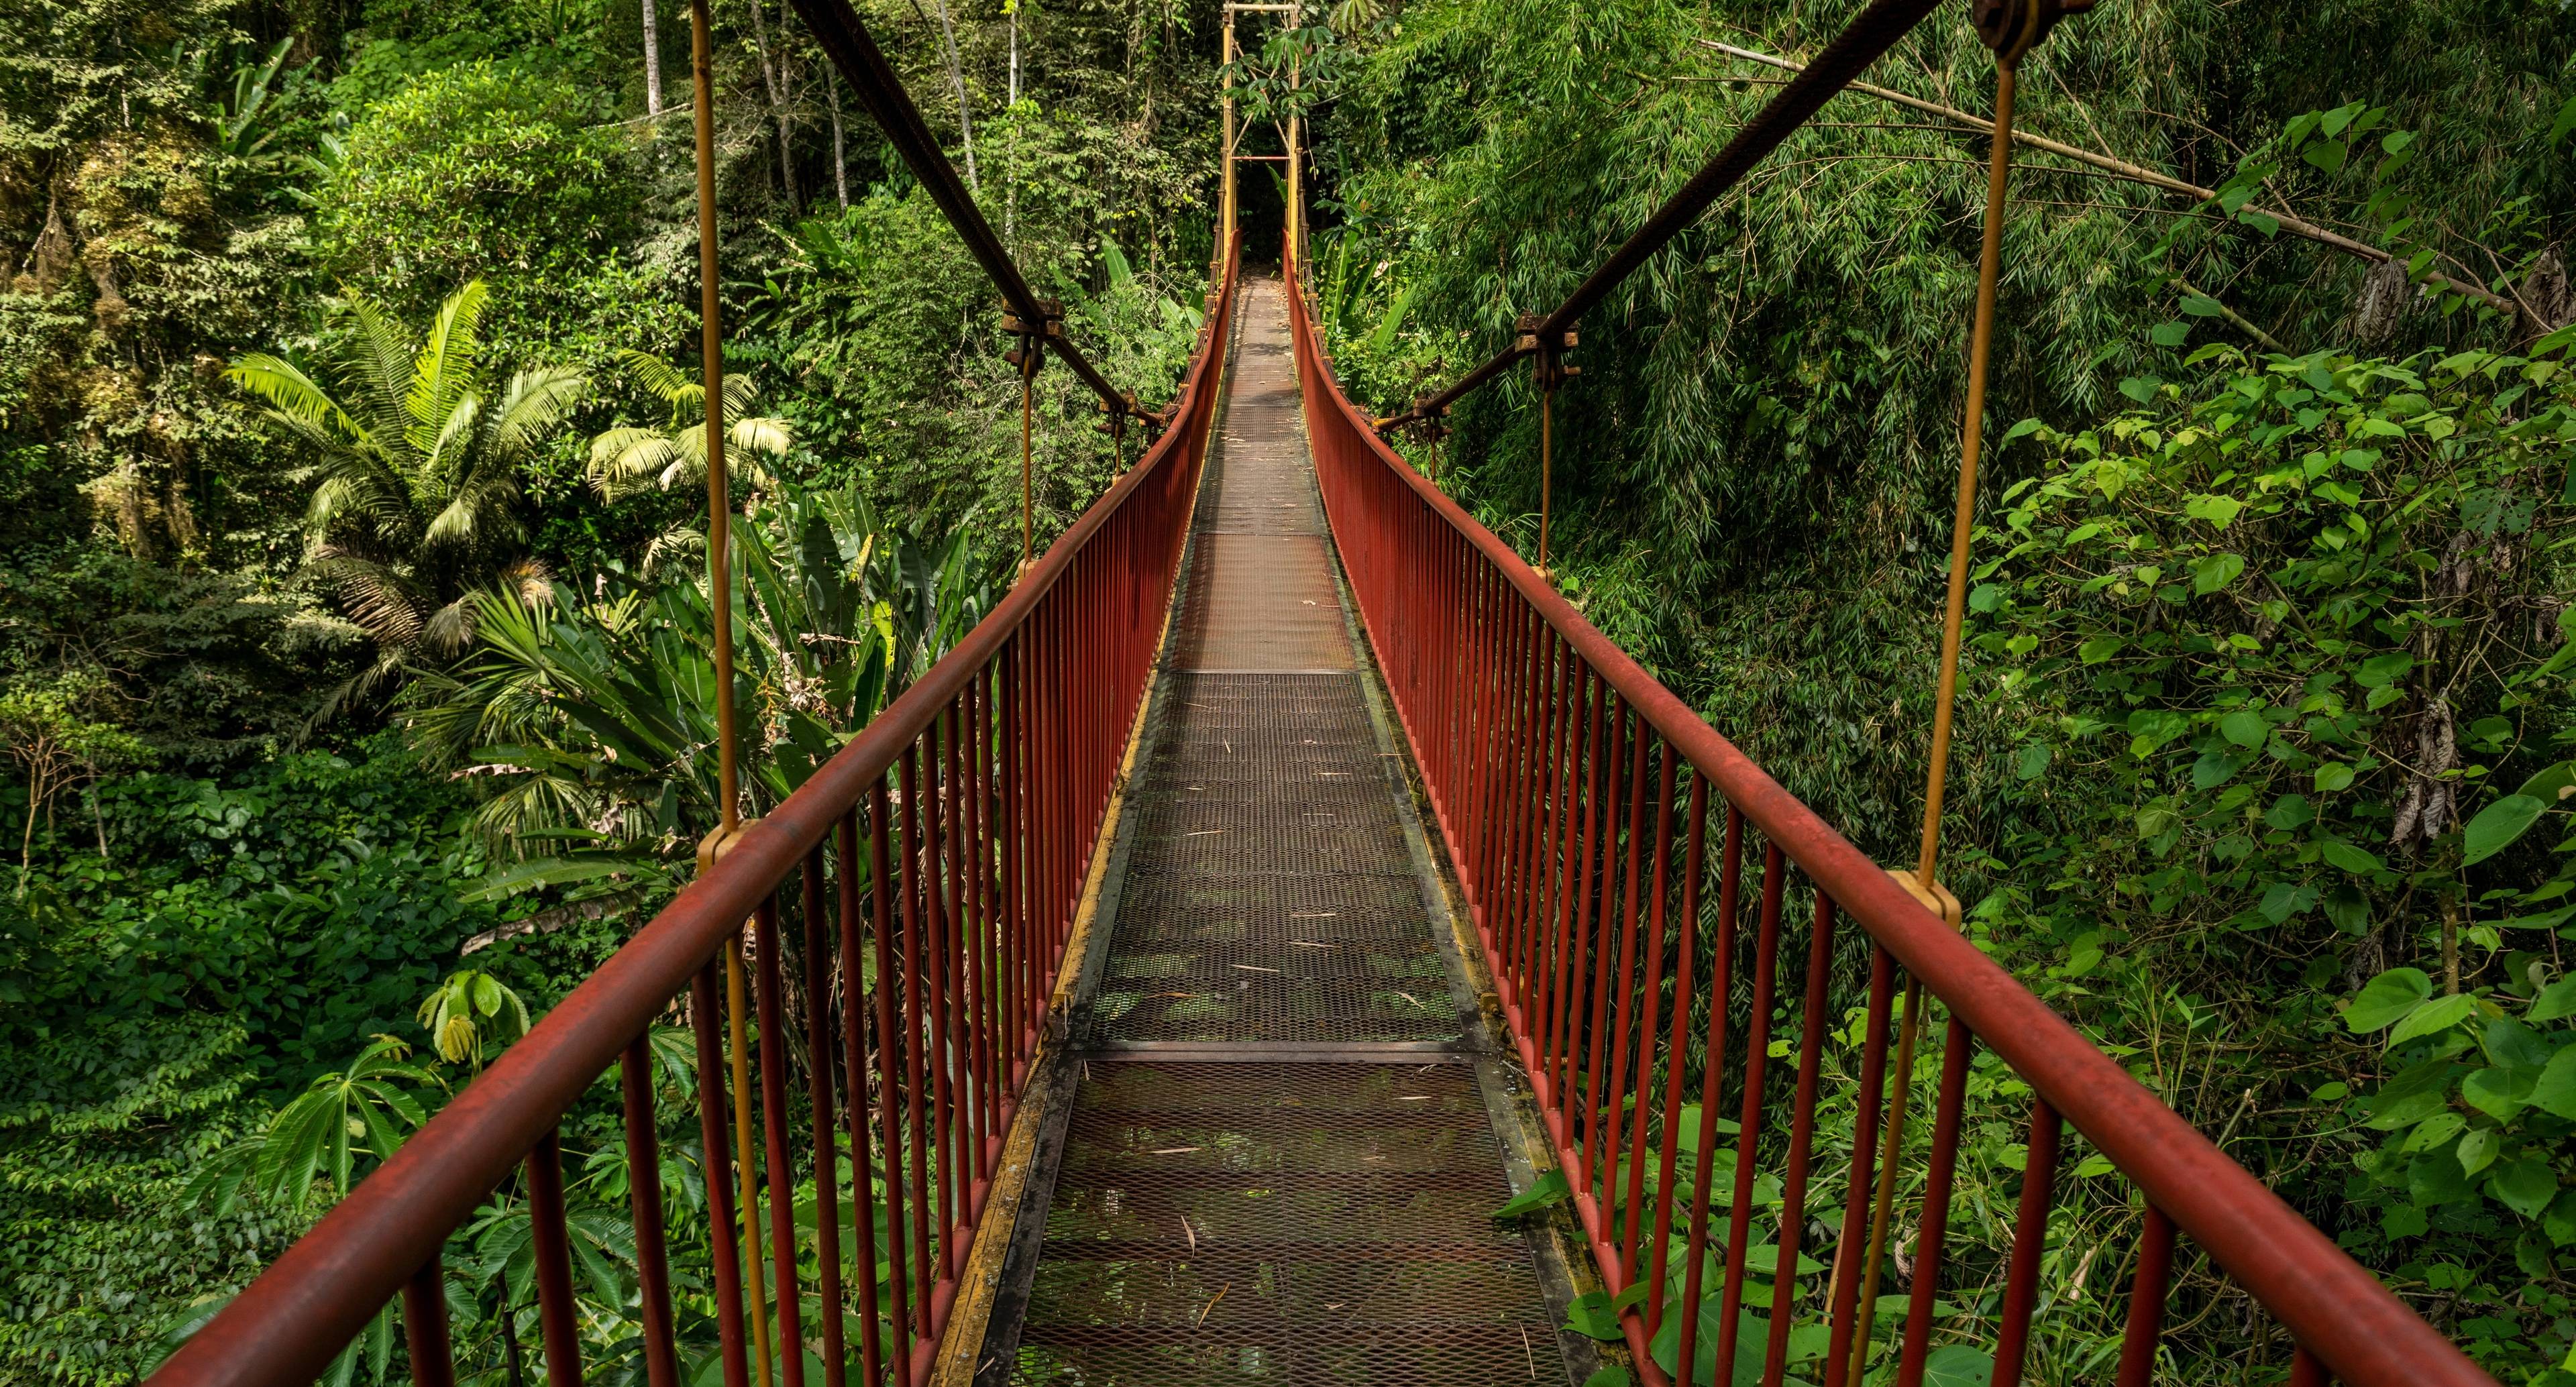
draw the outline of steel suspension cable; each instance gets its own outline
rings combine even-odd
[[[912,99],[848,0],[791,0],[834,67],[851,86],[901,158],[936,203],[1014,315],[1024,323],[1049,323],[1051,306],[1035,294],[924,122]],[[1109,410],[1134,412],[1125,397],[1050,323],[1049,345]],[[1159,423],[1155,416],[1136,412],[1138,418]]]
[[[1413,419],[1436,418],[1525,355],[1561,352],[1560,344],[1586,311],[1598,304],[1736,184],[1784,140],[1936,8],[1941,0],[1876,0],[1739,130],[1737,134],[1598,266],[1552,312],[1519,328],[1514,344],[1484,361],[1441,391],[1419,400],[1405,412],[1376,422],[1381,429]],[[799,5],[835,0],[798,0]]]

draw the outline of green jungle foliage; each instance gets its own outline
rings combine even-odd
[[[2576,849],[2565,791],[2576,746],[2576,403],[2564,258],[2576,196],[2576,36],[2550,8],[2346,4],[2239,11],[2190,4],[2102,7],[2061,24],[2024,66],[2019,128],[2207,189],[2206,199],[2024,148],[2008,220],[1944,874],[1968,903],[1970,935],[2510,1383],[2576,1384],[2576,1000],[2569,964]],[[1947,117],[1855,92],[1841,96],[1582,324],[1578,377],[1556,395],[1552,571],[1585,612],[1868,851],[1911,862],[1939,632],[1989,138]],[[1313,279],[1346,385],[1388,414],[1507,343],[1516,314],[1548,308],[1777,90],[1786,73],[1723,48],[1808,58],[1858,7],[1784,0],[1719,7],[1613,3],[1364,7],[1306,46],[1304,105],[1322,164]],[[2136,1196],[2080,1146],[2045,1261],[2036,1381],[2101,1381],[2118,1349]],[[1537,397],[1516,371],[1404,449],[1500,534],[1533,552],[1541,503]],[[1994,1311],[2025,1137],[2027,1091],[1981,1057],[1972,1075],[1951,1308],[1967,1328]],[[2168,1361],[2177,1381],[2279,1381],[2288,1345],[2204,1268],[2185,1280]],[[1992,107],[1993,62],[1954,13],[1898,44],[1869,80],[1977,118]],[[2387,266],[2302,238],[2284,218],[2325,224],[2389,253]],[[1811,1296],[1791,1337],[1793,1362],[1824,1351]],[[1946,1370],[1982,1382],[1983,1355],[1958,1344]],[[1829,1097],[1823,1127],[1848,1143],[1852,1106]],[[1836,986],[1858,1008],[1864,967],[1853,955]],[[1939,1073],[1930,1045],[1914,1075],[1919,1106]],[[1617,1335],[1604,1304],[1576,1324]],[[1837,1171],[1809,1199],[1838,1208]]]
[[[0,912],[0,1381],[132,1382],[602,959],[665,897],[715,809],[708,745],[719,699],[750,729],[754,811],[786,793],[984,611],[1016,556],[1019,398],[989,289],[783,6],[717,0],[714,74],[743,671],[733,691],[709,686],[686,7],[657,5],[658,112],[632,0],[49,0],[0,30],[0,736],[16,845]],[[2563,260],[2576,194],[2576,33],[2554,5],[2105,6],[2061,26],[2025,69],[2022,127],[2210,190],[2203,201],[2043,154],[2024,158],[2010,221],[1948,857],[1973,937],[2516,1387],[2576,1383],[2576,838],[2571,832],[2571,299]],[[1557,398],[1552,567],[1586,612],[1861,844],[1905,851],[1922,764],[1987,145],[1951,119],[1846,94],[1583,325],[1582,376]],[[1391,408],[1504,343],[1516,313],[1553,303],[1786,76],[1713,43],[1804,58],[1857,4],[1344,0],[1261,42],[1234,71],[1254,149],[1294,110],[1314,132],[1317,285],[1352,393]],[[1214,5],[865,3],[860,6],[1022,263],[1110,377],[1163,404],[1198,326],[1217,133]],[[1978,1057],[1933,1381],[1981,1382],[2026,1142],[2027,1088]],[[2033,1381],[2100,1381],[2119,1338],[2135,1196],[2079,1142],[2049,1232]],[[623,1131],[605,1080],[562,1127],[591,1371],[641,1381]],[[535,1369],[530,1221],[512,1183],[451,1247],[452,1321],[468,1378],[522,1384]],[[1463,407],[1425,462],[1498,532],[1534,546],[1539,506],[1535,399],[1516,375]],[[2288,1350],[2244,1298],[2188,1262],[2167,1367],[2175,1381],[2277,1382]],[[1041,545],[1123,466],[1069,377],[1049,371],[1034,399]],[[689,1043],[657,1029],[651,1071],[673,1248],[707,1244]],[[1975,115],[1992,101],[1987,55],[1947,11],[1875,68],[1872,81]],[[1821,1265],[1801,1258],[1787,1288],[1747,1281],[1748,1340],[1782,1317],[1799,1373],[1819,1356]],[[678,1307],[690,1381],[710,1378],[713,1300],[683,1253]],[[403,1377],[388,1313],[333,1368],[334,1383]],[[1752,1153],[1759,1242],[1779,1241],[1775,1137]],[[1821,1141],[1849,1139],[1854,1076],[1828,1072]],[[2384,248],[2392,269],[2300,237],[2292,218]],[[1573,1326],[1614,1340],[1616,1305],[1580,1302]],[[1880,1382],[1900,1314],[1888,1311],[1866,1358]]]
[[[67,0],[12,8],[0,46],[0,746],[10,852],[0,882],[0,1382],[131,1383],[652,913],[714,816],[696,251],[687,6],[658,4],[659,109],[648,91],[643,6],[631,1]],[[1020,401],[990,289],[784,5],[715,0],[715,79],[741,683],[753,812],[783,796],[987,610],[1017,552],[1019,424]],[[871,1],[866,16],[1041,289],[1065,300],[1072,335],[1151,406],[1169,400],[1199,324],[1215,138],[1212,8],[944,6],[956,53],[923,7]],[[595,1372],[639,1380],[622,1143],[611,1084],[564,1127]],[[459,1351],[474,1381],[524,1381],[533,1364],[528,1218],[515,1186],[479,1215],[454,1263]],[[1087,392],[1050,370],[1035,398],[1041,546],[1136,456],[1114,457]],[[705,1243],[689,1059],[659,1035],[654,1052],[674,1247]],[[333,1371],[335,1381],[402,1378],[389,1315]],[[683,1335],[712,1343],[702,1268],[681,1267]]]

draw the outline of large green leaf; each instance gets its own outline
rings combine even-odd
[[[2448,1029],[2472,1017],[2475,1013],[2475,999],[2467,994],[2454,994],[2425,1002],[2409,1013],[2389,1035],[2388,1042],[2391,1046]]]
[[[1564,1202],[1572,1196],[1569,1186],[1562,1169],[1552,1169],[1539,1175],[1528,1190],[1522,1192],[1494,1210],[1492,1217],[1498,1220],[1514,1219]]]
[[[1609,1296],[1599,1291],[1589,1291],[1569,1302],[1564,1328],[1598,1341],[1613,1342],[1623,1338],[1619,1312],[1613,1307]]]
[[[2576,1044],[2569,1044],[2560,1048],[2542,1071],[2529,1096],[2530,1105],[2576,1122]]]
[[[1693,1328],[1692,1381],[1714,1387],[1719,1382],[1718,1353],[1724,1299],[1714,1276],[1706,1284]],[[1770,1321],[1746,1309],[1740,1312],[1732,1371],[1727,1380],[1735,1387],[1750,1387],[1761,1382]],[[1684,1304],[1677,1298],[1666,1307],[1659,1330],[1649,1344],[1649,1355],[1666,1374],[1678,1372],[1681,1332],[1686,1319]]]
[[[2547,1160],[2537,1157],[2524,1158],[2497,1165],[2488,1176],[2487,1191],[2524,1218],[2538,1218],[2557,1196],[2559,1185],[2557,1174]]]
[[[2464,832],[2462,866],[2472,865],[2495,855],[2513,844],[2536,823],[2549,806],[2536,796],[2514,794],[2489,803],[2470,821]]]
[[[1985,1351],[1969,1345],[1953,1344],[1934,1350],[1926,1359],[1923,1381],[1926,1387],[1987,1387],[1991,1383],[1994,1367],[1993,1358]]]
[[[2344,1013],[2345,1022],[2356,1033],[2366,1033],[2382,1029],[2400,1020],[2431,996],[2433,986],[2430,977],[2420,969],[2401,967],[2382,972],[2365,985]]]

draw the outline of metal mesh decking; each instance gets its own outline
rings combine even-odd
[[[1111,1387],[1224,1382],[1438,1384],[1565,1383],[1567,1368],[1528,1245],[1490,1213],[1512,1193],[1474,1067],[1455,1055],[1374,1055],[1385,1063],[1294,1063],[1285,1046],[1459,1041],[1464,1026],[1401,808],[1390,748],[1369,715],[1301,429],[1279,287],[1271,281],[1247,292],[1223,435],[1201,494],[1187,585],[1146,757],[1130,787],[1107,959],[1088,1013],[1093,1038],[1112,1047],[1082,1060],[1060,1156],[1019,1323],[1000,1330],[1017,1355],[988,1362],[977,1380]],[[1177,1042],[1244,1056],[1221,1064],[1114,1047]]]
[[[1273,1381],[1282,1383],[1485,1384],[1562,1380],[1550,1321],[1527,1247],[1489,1214],[1510,1192],[1471,1067],[1451,1062],[1417,1065],[1172,1064],[1091,1060],[1079,1090],[1019,1351],[1022,1382],[1121,1384]]]

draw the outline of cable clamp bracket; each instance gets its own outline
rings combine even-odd
[[[1002,315],[1002,332],[1019,340],[1003,358],[1018,369],[1024,379],[1034,379],[1043,363],[1045,344],[1049,341],[1064,341],[1066,336],[1063,324],[1064,312],[1061,301],[1053,299],[1038,299],[1037,304],[1042,316],[1035,324],[1025,320],[1007,304]]]
[[[703,878],[724,855],[735,848],[749,829],[760,822],[758,816],[740,819],[731,829],[720,826],[712,830],[701,839],[696,851],[697,874]]]
[[[1106,417],[1093,426],[1096,431],[1110,437],[1114,444],[1123,444],[1130,418],[1145,420],[1152,418],[1141,410],[1133,391],[1127,391],[1115,403],[1105,399],[1098,401],[1098,410]]]
[[[2013,64],[2035,47],[2060,18],[2091,10],[2095,0],[1972,0],[1971,19],[1981,41],[1995,53],[1998,63]]]
[[[1543,329],[1543,320],[1534,314],[1524,313],[1519,316],[1516,325],[1516,350],[1533,358],[1534,382],[1542,391],[1551,393],[1566,381],[1580,374],[1579,368],[1567,363],[1566,358],[1579,343],[1579,334],[1571,327],[1550,334]]]
[[[1963,910],[1959,899],[1945,886],[1936,880],[1927,887],[1912,869],[1890,867],[1884,869],[1890,878],[1926,909],[1955,931],[1963,928]]]

